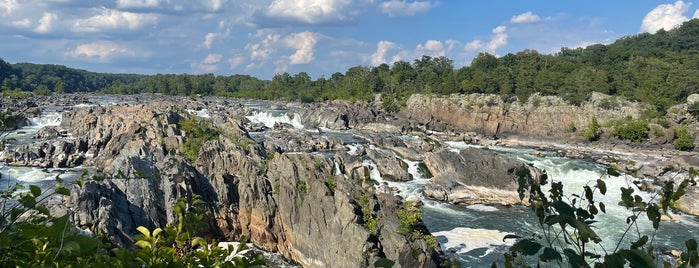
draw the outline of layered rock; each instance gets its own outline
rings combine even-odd
[[[586,102],[581,106],[573,106],[556,97],[542,96],[533,96],[526,102],[504,103],[497,95],[467,95],[435,96],[415,94],[407,101],[407,107],[401,111],[399,116],[410,119],[411,124],[410,129],[428,129],[436,131],[461,133],[476,132],[484,136],[503,135],[515,135],[544,137],[559,136],[565,134],[571,124],[580,128],[587,126],[591,118],[595,117],[602,122],[617,118],[629,116],[636,118],[640,115],[642,108],[640,104],[622,101],[616,98],[594,93],[590,101]]]
[[[176,124],[190,115],[176,112],[178,107],[167,103],[151,103],[147,105],[121,105],[105,107],[91,107],[66,113],[57,135],[48,129],[41,137],[46,139],[35,144],[59,142],[72,146],[70,150],[62,150],[68,159],[80,157],[82,164],[93,166],[97,171],[96,176],[74,192],[67,204],[75,224],[93,227],[122,245],[129,245],[138,225],[152,228],[173,223],[175,218],[170,209],[179,198],[190,199],[199,194],[211,212],[212,235],[235,241],[241,234],[249,237],[251,242],[264,249],[281,253],[285,257],[306,267],[370,267],[378,260],[385,258],[393,260],[401,267],[437,267],[443,259],[441,252],[427,245],[424,240],[398,234],[397,212],[404,204],[392,195],[374,193],[373,187],[364,187],[367,171],[362,168],[362,158],[347,155],[344,149],[335,151],[341,142],[330,139],[314,137],[302,144],[312,145],[279,146],[282,141],[304,140],[306,134],[280,131],[275,142],[266,142],[264,146],[252,139],[239,121],[228,118],[212,118],[211,125],[220,131],[219,138],[204,142],[194,163],[180,155],[182,146],[189,137]],[[372,205],[371,213],[377,220],[377,230],[371,233],[364,225],[360,197],[367,198]],[[44,159],[54,159],[60,155],[56,149],[44,152]],[[62,165],[73,166],[78,162],[64,161]],[[306,153],[325,149],[323,154]],[[298,138],[282,140],[283,135]],[[273,149],[278,153],[272,154],[267,149]]]
[[[523,175],[528,183],[534,183],[538,181],[539,170],[518,160],[504,156],[488,150],[476,148],[467,148],[457,152],[446,150],[428,154],[425,159],[425,164],[434,176],[431,181],[425,186],[424,194],[427,198],[459,205],[484,204],[492,204],[505,205],[522,204],[517,191],[519,178]]]

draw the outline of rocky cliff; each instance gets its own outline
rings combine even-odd
[[[93,166],[98,173],[74,192],[67,204],[77,225],[91,227],[112,238],[116,243],[128,246],[137,226],[156,227],[172,223],[174,219],[170,208],[178,198],[200,195],[211,211],[212,234],[232,241],[245,234],[251,242],[264,249],[278,252],[290,260],[307,267],[369,267],[382,258],[392,260],[400,267],[438,267],[444,258],[439,248],[427,244],[423,237],[407,236],[398,233],[399,222],[397,212],[404,208],[403,202],[393,194],[376,192],[372,184],[366,180],[366,172],[362,167],[363,157],[348,155],[334,138],[313,136],[291,129],[270,131],[262,141],[253,140],[244,127],[237,110],[223,111],[205,122],[219,136],[203,143],[193,161],[182,156],[185,145],[197,132],[187,133],[177,124],[191,116],[176,105],[168,102],[151,102],[146,104],[83,108],[65,113],[58,135],[47,134],[33,144],[17,149],[4,160],[20,164],[53,167]]]

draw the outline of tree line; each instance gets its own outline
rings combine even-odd
[[[97,73],[74,69],[58,65],[43,65],[27,63],[10,64],[0,59],[0,87],[3,91],[18,90],[42,93],[99,92],[117,94],[158,93],[172,95],[210,95],[309,102],[339,99],[370,101],[378,93],[382,94],[386,108],[398,108],[407,97],[415,93],[448,94],[490,93],[500,95],[504,99],[526,101],[529,96],[535,93],[560,96],[572,104],[580,104],[595,91],[653,104],[662,112],[669,106],[684,101],[688,95],[699,92],[699,19],[693,19],[672,30],[661,30],[654,34],[645,33],[624,37],[609,45],[597,44],[582,48],[562,48],[559,52],[549,55],[529,49],[499,57],[488,53],[480,53],[469,66],[456,69],[452,60],[442,56],[438,57],[424,56],[411,62],[403,61],[371,67],[367,66],[354,66],[343,73],[337,72],[328,77],[322,76],[314,80],[307,72],[277,74],[269,81],[246,75],[219,76],[211,74],[196,75],[184,74],[168,74],[146,75]]]

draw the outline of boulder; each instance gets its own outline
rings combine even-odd
[[[540,170],[518,160],[501,155],[487,149],[473,148],[467,148],[457,152],[446,150],[428,154],[425,159],[425,164],[434,177],[426,186],[424,194],[428,198],[460,205],[467,205],[483,203],[488,204],[494,204],[509,205],[522,203],[517,192],[519,175],[527,176],[529,183],[536,183]]]

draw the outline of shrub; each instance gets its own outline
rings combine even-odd
[[[296,188],[299,193],[303,196],[306,195],[307,191],[307,185],[305,181],[301,181],[297,184]]]
[[[594,117],[593,117],[588,124],[587,129],[583,134],[583,135],[587,140],[592,141],[598,140],[601,134],[601,127],[596,118]]]
[[[378,216],[373,215],[373,208],[371,205],[368,195],[366,193],[361,195],[358,201],[358,204],[362,213],[362,219],[364,227],[367,228],[372,235],[376,235],[378,230]]]
[[[405,235],[415,232],[415,227],[421,222],[422,218],[422,212],[421,208],[417,207],[413,202],[405,202],[403,209],[399,210],[397,214],[399,221],[398,233]],[[415,238],[420,238],[419,236]]]
[[[325,177],[324,181],[326,186],[332,191],[334,191],[336,186],[336,183],[334,177],[332,175],[328,175],[330,176]]]
[[[188,159],[193,162],[197,160],[199,152],[202,146],[208,141],[216,139],[219,137],[219,131],[209,128],[208,123],[203,120],[198,120],[193,115],[192,117],[179,121],[178,125],[181,130],[185,132],[185,137],[183,145],[183,155]]]
[[[643,140],[648,138],[649,130],[649,126],[647,122],[643,121],[630,120],[628,122],[618,125],[614,128],[614,136],[624,140],[628,140],[634,142],[639,142]]]
[[[678,150],[687,151],[691,151],[695,147],[694,143],[694,139],[692,135],[686,127],[683,126],[678,128],[674,129],[674,148]]]
[[[567,127],[566,130],[567,133],[572,133],[576,132],[577,129],[574,122],[570,122]]]
[[[698,101],[689,105],[687,110],[690,114],[699,119],[699,101]]]

